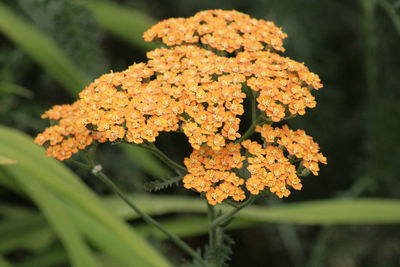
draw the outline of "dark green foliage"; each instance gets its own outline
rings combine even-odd
[[[68,56],[75,62],[79,63],[80,70],[87,74],[92,78],[94,78],[107,71],[107,58],[100,46],[102,36],[91,12],[84,6],[72,1],[62,0],[33,0],[29,1],[23,0],[18,0],[17,2],[26,15],[41,29],[54,38],[56,42],[60,45]]]
[[[204,251],[203,256],[206,261],[208,265],[207,266],[195,260],[193,262],[184,264],[183,267],[226,267],[231,266],[230,262],[232,254],[232,247],[235,243],[233,239],[228,235],[221,232],[219,237],[223,240],[219,245],[212,249],[206,244]]]
[[[220,233],[222,241],[222,242],[212,250],[209,249],[209,247],[206,247],[204,255],[204,257],[207,261],[211,263],[211,266],[217,266],[226,267],[230,266],[230,262],[232,254],[232,247],[235,243],[233,239],[228,235],[226,234]]]

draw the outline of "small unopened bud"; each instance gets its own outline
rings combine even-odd
[[[92,170],[92,172],[95,176],[96,175],[100,172],[102,171],[102,167],[99,163],[98,165],[95,165]]]

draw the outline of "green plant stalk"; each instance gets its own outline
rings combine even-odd
[[[396,30],[399,35],[400,35],[400,17],[397,15],[396,10],[393,4],[386,0],[379,0],[378,3],[385,11],[390,19],[391,19],[392,23]]]
[[[243,141],[253,134],[259,121],[263,118],[263,114],[261,114],[254,120],[248,129],[240,138],[235,141],[235,143],[239,143]]]
[[[376,0],[361,0],[361,4],[363,13],[363,20],[364,42],[365,71],[366,73],[366,84],[368,92],[368,101],[374,101],[378,96],[377,75],[376,54],[376,50],[377,42],[375,34],[375,16]]]
[[[212,251],[215,247],[215,240],[216,230],[214,226],[213,228],[213,225],[215,217],[215,207],[207,203],[208,218],[209,224],[209,246]]]
[[[172,241],[179,247],[189,255],[200,262],[203,262],[203,260],[199,254],[195,251],[176,235],[168,231],[164,227],[151,217],[142,211],[122,193],[122,192],[104,173],[100,171],[96,175],[100,180],[116,193],[123,201],[137,213],[141,216],[142,219],[159,230],[163,233]]]
[[[176,235],[170,232],[166,229],[159,223],[151,217],[144,212],[137,206],[114,184],[110,178],[101,171],[95,171],[94,169],[96,165],[94,161],[93,153],[95,152],[93,148],[89,150],[87,159],[89,164],[89,168],[92,169],[92,173],[97,177],[115,193],[133,210],[147,223],[153,226],[162,232],[162,233],[190,256],[205,266],[207,266],[201,256]]]
[[[162,161],[178,173],[178,174],[187,173],[187,169],[183,166],[177,163],[172,160],[155,146],[154,144],[151,143],[147,144],[143,144],[140,146],[152,153]]]
[[[255,95],[254,91],[250,89],[251,96],[251,100],[252,114],[251,112],[252,118],[251,116],[252,120],[252,124],[253,123],[257,120],[257,104]]]
[[[216,227],[221,226],[225,224],[231,220],[239,211],[253,203],[257,196],[251,195],[247,200],[240,205],[233,209],[227,213],[222,215],[214,220],[211,226],[212,227]]]

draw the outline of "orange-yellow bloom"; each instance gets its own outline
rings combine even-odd
[[[184,187],[203,193],[211,205],[215,205],[229,198],[238,201],[246,199],[246,192],[256,195],[268,189],[280,197],[289,196],[289,187],[298,190],[302,187],[299,176],[305,168],[317,176],[320,163],[326,163],[326,159],[319,151],[319,146],[303,130],[292,131],[286,126],[277,129],[267,124],[256,127],[262,135],[263,145],[248,139],[236,144],[241,135],[239,131],[241,117],[245,112],[243,104],[247,91],[251,90],[263,119],[259,121],[274,123],[298,115],[304,115],[307,108],[314,108],[317,104],[311,92],[322,87],[319,77],[313,73],[303,64],[277,54],[284,51],[282,40],[287,37],[273,22],[255,19],[236,11],[211,10],[200,12],[189,18],[168,19],[155,25],[144,34],[145,41],[159,40],[168,46],[147,52],[147,62],[133,64],[123,71],[104,74],[86,87],[79,95],[79,99],[70,105],[57,105],[41,116],[58,122],[46,129],[36,137],[35,142],[47,148],[47,154],[63,161],[95,142],[126,142],[136,144],[155,141],[161,132],[184,132],[194,152],[184,161],[189,173],[183,179]],[[295,158],[300,164],[294,163]]]
[[[219,51],[226,51],[230,53],[242,49],[246,51],[257,51],[270,48],[279,51],[284,51],[282,40],[287,37],[273,22],[251,18],[250,16],[236,11],[212,10],[209,10],[200,12],[189,18],[174,18],[165,20],[155,25],[143,34],[146,41],[159,40],[169,46],[199,43],[210,47]]]

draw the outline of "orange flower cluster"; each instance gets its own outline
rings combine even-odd
[[[193,46],[179,46],[172,49],[157,49],[148,53],[148,66],[152,68],[157,74],[156,80],[164,85],[163,86],[173,98],[177,99],[184,107],[184,113],[179,117],[183,121],[182,129],[194,149],[199,149],[201,145],[206,144],[212,148],[218,150],[225,145],[226,139],[233,140],[241,136],[238,132],[240,120],[238,116],[244,113],[242,102],[246,95],[242,91],[242,84],[245,80],[245,75],[231,71],[236,65],[234,61],[224,57],[219,57],[210,51]]]
[[[302,188],[296,172],[305,168],[317,175],[319,162],[325,163],[326,159],[319,153],[318,145],[302,131],[292,131],[287,128],[273,128],[267,125],[257,128],[266,142],[264,146],[250,141],[239,144],[231,143],[240,137],[239,131],[240,117],[244,112],[243,101],[246,97],[245,89],[251,90],[266,121],[277,122],[295,115],[304,115],[306,108],[314,108],[316,103],[310,91],[322,87],[319,77],[302,64],[274,53],[283,50],[282,39],[287,36],[271,22],[253,19],[247,15],[234,11],[211,10],[200,12],[189,18],[168,19],[155,25],[143,35],[146,41],[158,39],[171,47],[156,49],[147,53],[148,62],[134,64],[124,71],[102,75],[80,93],[77,101],[70,105],[57,105],[41,116],[58,122],[36,137],[35,142],[47,148],[47,154],[61,160],[67,159],[94,142],[126,142],[138,144],[155,141],[160,132],[180,131],[185,134],[194,150],[190,158],[185,160],[189,173],[183,180],[185,187],[204,193],[211,204],[220,203],[229,197],[237,201],[245,199],[244,186],[252,194],[257,194],[267,187],[280,197],[289,195],[286,184],[296,189]],[[245,165],[251,174],[246,181],[235,173]],[[298,171],[291,161],[294,157],[302,161]],[[250,156],[244,158],[245,148]]]
[[[193,189],[199,192],[204,192],[209,203],[215,205],[230,197],[237,202],[245,199],[245,194],[241,187],[245,180],[236,174],[243,166],[249,171],[249,177],[245,183],[245,187],[252,195],[256,195],[268,188],[273,193],[280,197],[287,197],[290,193],[288,186],[298,190],[302,188],[300,177],[305,168],[318,176],[319,163],[326,164],[326,158],[320,153],[318,144],[302,130],[292,131],[286,125],[280,128],[266,124],[257,127],[256,131],[260,133],[265,145],[247,139],[240,144],[230,143],[218,151],[204,145],[199,149],[193,151],[189,158],[185,158],[185,164],[189,172],[183,179],[185,188]],[[300,160],[300,164],[296,165]]]
[[[155,25],[145,32],[143,37],[147,41],[160,40],[165,44],[169,46],[188,44],[199,44],[213,48],[219,51],[226,51],[230,53],[241,50],[248,51],[258,51],[271,48],[277,51],[284,51],[282,40],[287,37],[273,22],[255,19],[245,14],[236,11],[212,10],[200,12],[189,18],[174,18],[165,20]]]
[[[313,141],[313,138],[307,135],[304,130],[300,130],[294,131],[289,129],[287,125],[286,125],[281,128],[275,128],[267,124],[262,125],[264,126],[258,126],[256,129],[257,132],[260,132],[262,137],[267,144],[276,144],[286,149],[289,155],[302,160],[302,165],[309,170],[315,175],[318,175],[319,168],[318,165],[320,163],[327,164],[327,160],[319,151],[319,145]]]
[[[74,154],[88,146],[93,142],[93,138],[90,133],[90,131],[81,125],[77,124],[77,119],[79,118],[80,108],[79,103],[77,102],[71,105],[59,105],[54,107],[41,116],[44,118],[48,118],[52,120],[59,120],[59,123],[46,129],[43,133],[39,134],[35,139],[36,143],[47,146],[47,155],[54,157],[60,160],[68,159]]]
[[[258,126],[257,131],[261,133],[262,138],[264,141],[264,146],[246,139],[242,144],[250,155],[247,159],[249,165],[247,168],[251,176],[246,182],[246,187],[252,194],[257,195],[261,191],[267,188],[281,198],[290,194],[287,185],[297,190],[302,188],[298,175],[300,175],[303,167],[311,171],[314,175],[318,175],[319,168],[317,164],[321,163],[326,164],[326,158],[320,153],[318,144],[302,130],[292,131],[286,125],[281,128],[275,128],[265,123],[262,127]],[[294,163],[300,159],[301,162],[298,168]]]
[[[244,158],[241,154],[241,145],[230,143],[223,148],[217,151],[207,146],[203,146],[199,149],[194,150],[190,157],[185,159],[185,164],[189,172],[183,179],[184,187],[190,189],[194,189],[199,192],[204,192],[208,201],[211,205],[214,205],[221,202],[229,197],[236,201],[241,201],[245,199],[245,193],[241,187],[244,183],[244,179],[241,178],[234,172],[242,167]]]
[[[55,106],[42,117],[60,121],[59,124],[48,128],[43,134],[39,134],[35,141],[41,145],[49,145],[48,154],[60,160],[66,159],[78,151],[76,146],[71,147],[63,145],[64,141],[70,143],[75,137],[76,132],[83,132],[92,139],[100,142],[125,140],[129,142],[139,144],[145,141],[154,142],[160,132],[176,131],[180,128],[187,136],[194,149],[198,149],[201,145],[206,144],[214,149],[218,150],[225,145],[225,139],[234,140],[241,136],[238,132],[240,120],[237,116],[244,113],[242,102],[246,95],[242,91],[243,75],[234,73],[222,75],[222,71],[217,67],[221,63],[229,70],[229,64],[224,64],[226,58],[219,57],[209,51],[193,46],[184,46],[171,49],[157,49],[148,53],[149,63],[134,64],[124,71],[115,73],[106,74],[97,79],[79,94],[80,99],[71,105]],[[64,131],[57,130],[62,124],[70,130]],[[74,106],[76,112],[67,112]],[[48,142],[55,138],[59,142]],[[54,145],[59,149],[53,150]]]
[[[274,53],[263,51],[250,53],[246,52],[238,53],[238,61],[247,66],[251,66],[246,74],[249,78],[246,83],[252,90],[258,93],[257,97],[258,107],[260,110],[264,111],[267,117],[271,118],[272,121],[277,122],[287,117],[295,115],[305,115],[305,107],[312,108],[316,107],[316,103],[310,91],[313,89],[317,90],[322,87],[318,75],[310,72],[308,68],[302,64]]]

